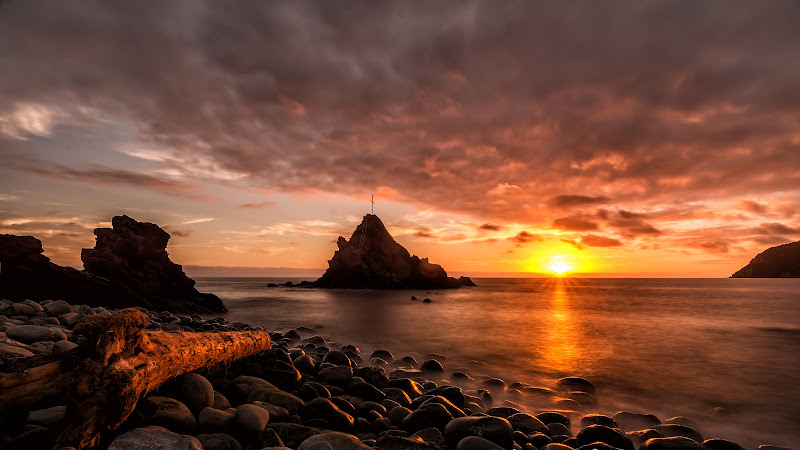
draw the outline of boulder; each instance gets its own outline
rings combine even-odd
[[[109,446],[107,450],[203,450],[202,444],[195,438],[191,436],[177,434],[160,427],[146,427],[132,430],[121,435],[114,439]]]
[[[445,442],[448,448],[456,448],[461,440],[469,436],[478,436],[488,440],[500,447],[510,449],[513,445],[513,430],[511,425],[508,420],[502,418],[489,416],[471,416],[453,419],[445,428],[444,433]]]
[[[685,437],[669,437],[665,438],[655,438],[647,440],[640,448],[639,450],[703,450],[703,448],[700,444],[693,440]]]
[[[303,441],[298,448],[298,450],[312,450],[316,448],[325,448],[323,447],[314,447],[314,445],[323,442],[330,444],[330,448],[338,450],[368,450],[372,448],[364,444],[355,436],[349,434],[337,432],[332,432],[315,435],[308,438]]]
[[[403,246],[396,242],[386,229],[381,220],[375,214],[366,214],[348,241],[340,236],[337,242],[338,248],[329,262],[329,268],[312,286],[325,288],[414,289],[451,288],[474,285],[468,277],[457,279],[448,276],[444,269],[439,265],[430,263],[427,258],[412,256]]]

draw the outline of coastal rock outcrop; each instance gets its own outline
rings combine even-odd
[[[0,297],[16,300],[65,300],[69,302],[118,308],[136,306],[152,309],[198,312],[219,312],[227,310],[221,300],[213,294],[200,293],[194,287],[195,282],[186,276],[181,267],[169,260],[166,248],[170,235],[154,224],[138,222],[127,216],[117,216],[112,219],[113,228],[96,228],[97,243],[94,249],[84,249],[81,256],[85,267],[84,271],[57,265],[44,255],[41,241],[31,236],[0,235]]]
[[[171,261],[166,250],[170,235],[157,225],[145,222],[139,222],[123,214],[112,219],[112,228],[97,228],[93,231],[97,238],[94,249],[82,249],[81,257],[86,271],[92,275],[125,285],[136,295],[146,299],[164,309],[186,310],[187,304],[204,311],[225,311],[225,307],[219,298],[212,294],[200,293],[194,288],[195,282],[184,273],[181,266]]]
[[[800,241],[776,246],[768,249],[754,257],[747,265],[732,275],[731,278],[796,278],[800,277]]]
[[[335,252],[325,273],[313,285],[317,287],[328,288],[410,289],[454,288],[475,285],[467,276],[456,279],[448,276],[445,270],[439,265],[431,263],[427,259],[412,255],[403,246],[396,242],[376,215],[366,214],[348,241],[340,236],[337,243],[339,250]]]

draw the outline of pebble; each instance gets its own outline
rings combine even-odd
[[[145,425],[154,425],[159,426],[182,433],[190,434],[196,429],[196,420],[187,406],[175,399],[159,396],[151,396],[139,402],[135,410],[140,414]]]
[[[198,415],[197,422],[199,430],[212,433],[225,432],[231,431],[232,425],[234,421],[234,414],[221,410],[209,407],[205,407]]]
[[[337,432],[332,432],[311,436],[303,441],[298,448],[298,450],[313,450],[328,447],[311,447],[320,443],[325,443],[329,444],[330,448],[337,450],[363,450],[370,449],[372,448],[364,444],[355,436],[349,434]]]
[[[195,414],[203,409],[214,405],[214,391],[210,382],[204,377],[198,374],[193,373],[189,373],[177,378],[174,385],[174,397],[186,405]]]
[[[633,443],[621,430],[601,425],[590,425],[580,431],[576,437],[579,444],[582,445],[591,444],[597,442],[601,442],[623,450],[635,450]]]
[[[490,441],[499,446],[505,448],[510,448],[513,444],[513,429],[508,420],[502,418],[489,416],[468,416],[454,419],[448,423],[444,430],[444,437],[446,445],[450,448],[456,448],[462,439],[469,436],[479,436]]]
[[[17,325],[8,328],[5,332],[9,338],[16,340],[23,343],[34,343],[40,341],[53,341],[66,340],[67,338],[63,331],[59,329],[46,326],[34,325]]]
[[[264,409],[258,406],[250,404],[243,404],[238,407],[234,415],[234,419],[236,423],[241,429],[247,433],[260,433],[266,426],[269,421],[269,413]]]

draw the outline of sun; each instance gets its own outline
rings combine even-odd
[[[557,255],[552,257],[546,267],[549,271],[557,276],[562,276],[569,272],[573,269],[573,264],[569,261],[562,255]]]

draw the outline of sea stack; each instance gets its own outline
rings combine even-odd
[[[777,246],[770,248],[759,254],[750,261],[750,263],[732,275],[731,278],[796,278],[800,277],[800,241]]]
[[[455,278],[449,277],[444,269],[439,265],[431,263],[427,259],[412,255],[389,234],[379,217],[373,214],[366,214],[348,241],[340,236],[337,243],[339,249],[334,254],[325,273],[313,285],[317,287],[329,288],[380,289],[418,289],[453,288],[476,285],[467,277]]]

